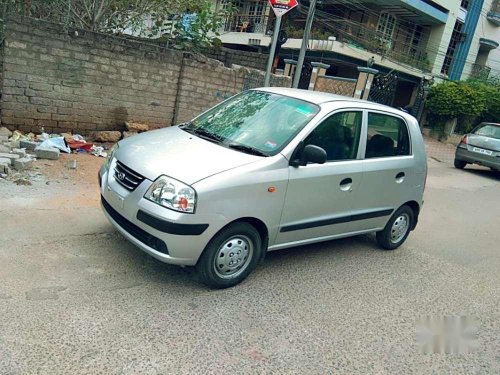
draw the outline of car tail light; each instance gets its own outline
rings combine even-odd
[[[465,134],[460,142],[461,144],[465,144],[466,146],[467,142],[467,134],[466,136]]]

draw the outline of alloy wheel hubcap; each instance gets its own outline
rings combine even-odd
[[[253,248],[251,240],[247,237],[242,235],[238,235],[229,239],[220,247],[214,260],[214,268],[217,275],[222,278],[234,277],[242,273],[247,267],[253,254]]]
[[[397,243],[401,241],[403,239],[407,232],[409,228],[409,217],[407,213],[400,215],[394,222],[391,229],[391,242],[393,243]]]

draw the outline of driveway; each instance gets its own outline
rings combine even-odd
[[[459,171],[444,163],[431,159],[424,206],[419,225],[404,246],[393,252],[378,250],[372,234],[271,253],[265,262],[242,284],[228,290],[212,291],[200,285],[189,271],[160,263],[142,253],[113,230],[100,211],[96,175],[100,159],[79,155],[79,168],[75,171],[64,170],[65,160],[41,164],[41,176],[30,186],[20,186],[0,180],[0,374],[212,374],[259,373],[333,374],[500,374],[499,340],[500,270],[500,178],[489,171],[478,168]],[[416,321],[422,315],[442,316],[463,315],[477,318],[479,322],[478,347],[471,355],[420,354],[415,341]]]

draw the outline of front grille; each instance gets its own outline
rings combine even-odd
[[[126,166],[117,160],[116,164],[114,176],[116,181],[125,188],[130,191],[133,191],[143,182],[145,178],[136,172]]]
[[[121,215],[107,203],[105,199],[101,195],[101,201],[103,206],[106,211],[117,224],[127,232],[135,238],[144,244],[156,250],[157,251],[168,255],[168,250],[167,246],[164,241],[148,233],[142,229],[125,218]]]

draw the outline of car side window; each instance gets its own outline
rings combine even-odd
[[[368,113],[368,126],[366,150],[366,158],[373,158],[410,155],[410,142],[408,130],[406,123],[400,118],[388,115],[376,113]]]
[[[317,126],[315,130],[307,137],[304,143],[306,145],[310,144],[318,146],[324,149],[327,154],[327,161],[335,161],[356,159],[358,151],[362,122],[362,111],[349,111],[334,114],[327,118]]]

